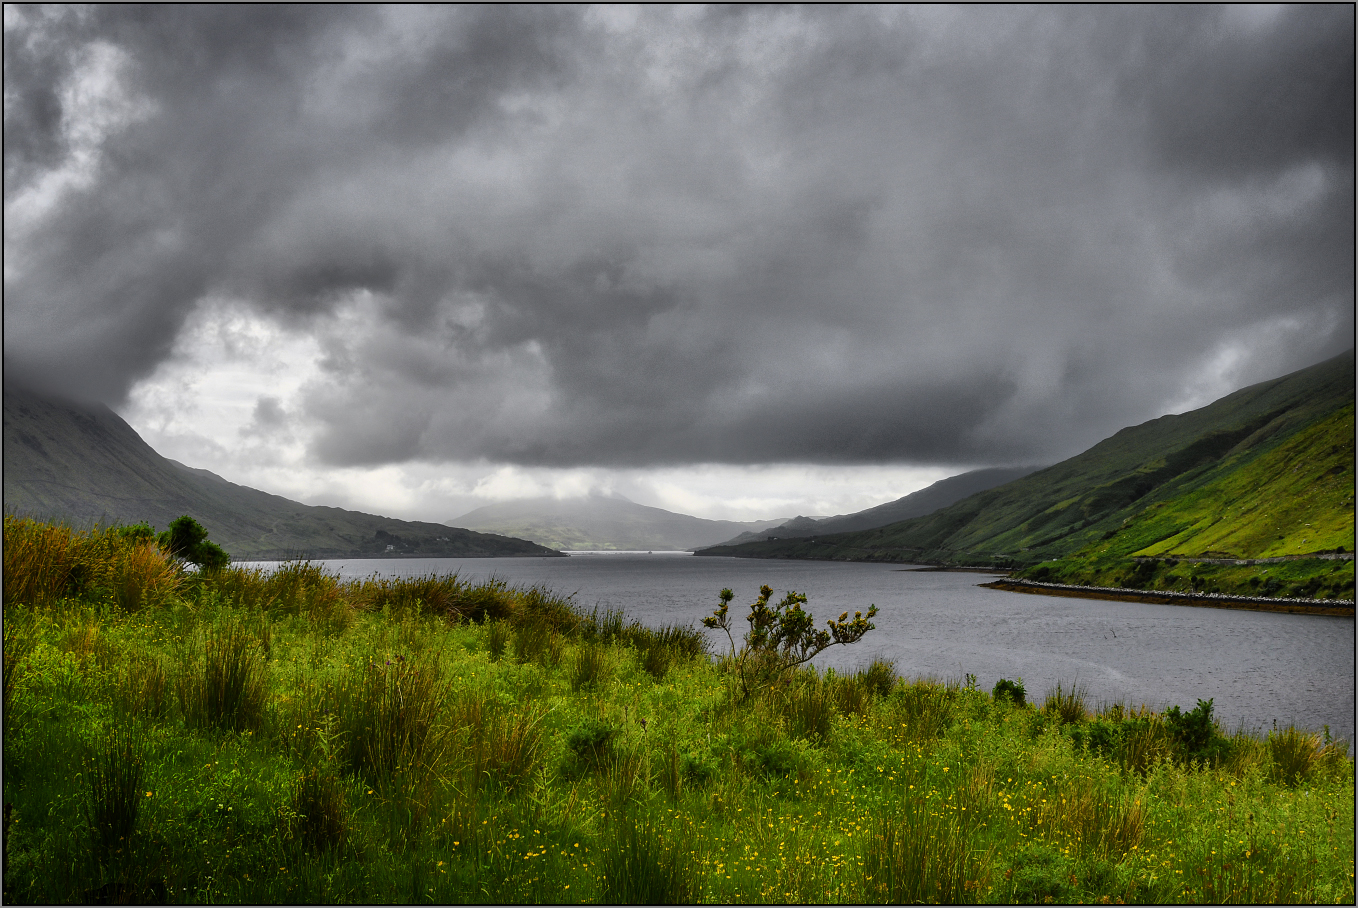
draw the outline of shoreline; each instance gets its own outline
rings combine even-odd
[[[1113,601],[1145,602],[1155,604],[1178,605],[1354,618],[1355,607],[1353,602],[1342,600],[1271,599],[1259,597],[1247,597],[1207,593],[1182,593],[1171,591],[1155,591],[1061,584],[1005,578],[977,585],[985,588],[1011,592]]]

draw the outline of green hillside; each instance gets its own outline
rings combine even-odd
[[[1086,561],[1096,553],[1127,564],[1134,555],[1221,553],[1242,559],[1353,547],[1354,355],[1351,351],[1307,369],[1243,389],[1197,411],[1163,417],[1119,432],[1080,455],[1019,480],[970,497],[930,515],[863,532],[712,548],[702,554],[1024,567],[1071,556]]]
[[[128,424],[106,407],[53,399],[6,382],[3,398],[3,494],[6,513],[56,520],[82,527],[98,524],[148,522],[161,530],[182,513],[195,517],[234,559],[414,556],[432,557],[557,556],[556,552],[527,541],[415,521],[406,521],[337,508],[309,506],[228,481],[205,470],[193,469],[158,455]]]

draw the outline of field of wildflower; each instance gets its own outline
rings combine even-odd
[[[1326,732],[1286,728],[1261,737],[1220,729],[1207,702],[1158,714],[1134,704],[1090,704],[1076,686],[1029,698],[1018,678],[981,691],[971,679],[904,679],[880,661],[843,676],[798,667],[747,694],[727,653],[713,651],[694,627],[645,628],[616,613],[587,612],[546,589],[464,583],[454,576],[343,581],[303,562],[268,573],[242,567],[188,571],[145,535],[112,529],[83,532],[7,516],[4,523],[4,900],[11,903],[830,902],[1354,903],[1354,761]]]

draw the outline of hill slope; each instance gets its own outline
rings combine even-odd
[[[191,469],[159,455],[123,420],[106,407],[57,400],[5,382],[3,410],[4,505],[7,512],[68,521],[74,524],[148,522],[161,529],[181,514],[193,515],[210,533],[211,538],[235,558],[352,557],[416,554],[431,557],[475,557],[558,554],[530,542],[452,529],[435,523],[409,522],[330,507],[315,507],[235,484],[205,470]]]
[[[823,518],[798,517],[781,525],[760,531],[744,533],[723,543],[729,545],[772,539],[786,539],[871,529],[930,513],[971,495],[1003,484],[1030,474],[1040,468],[1030,466],[1017,468],[996,468],[977,470],[946,478],[899,499],[855,513]]]
[[[1116,535],[1141,515],[1223,480],[1354,403],[1354,352],[1350,351],[1323,363],[1280,378],[1250,386],[1198,410],[1159,418],[1121,431],[1080,455],[1011,483],[974,495],[929,515],[864,532],[706,549],[702,554],[955,564],[1019,566],[1072,555],[1097,542]],[[1239,546],[1238,557],[1259,557],[1262,551],[1297,551],[1320,542],[1312,527],[1274,522],[1273,540],[1251,535],[1237,512],[1224,505],[1225,488],[1238,492],[1251,480],[1243,475],[1211,496],[1185,500],[1176,507],[1181,515],[1196,513],[1194,538]],[[1338,431],[1317,456],[1321,472],[1352,470],[1354,436]],[[1353,501],[1351,480],[1348,497],[1327,498],[1321,508],[1329,515],[1299,522],[1348,526],[1346,547],[1353,549]],[[1277,493],[1296,497],[1297,490],[1278,487]],[[1330,439],[1329,430],[1314,429]]]
[[[783,519],[747,522],[709,520],[641,505],[619,497],[593,496],[581,499],[538,498],[492,504],[475,510],[447,523],[452,526],[516,536],[556,549],[585,550],[644,550],[683,551],[719,542],[744,531],[762,529],[781,523]]]

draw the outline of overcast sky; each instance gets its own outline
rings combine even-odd
[[[499,498],[605,489],[700,516],[743,518],[842,513],[881,503],[968,467],[1059,461],[1129,424],[1202,405],[1235,388],[1310,365],[1351,346],[1354,327],[1354,7],[581,8],[248,6],[4,8],[5,373],[112,405],[161,453],[290,498],[439,521]]]

